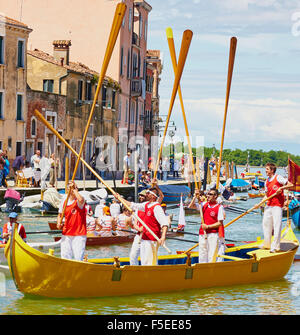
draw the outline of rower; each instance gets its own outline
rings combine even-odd
[[[86,220],[86,215],[85,200],[81,194],[79,193],[78,188],[74,181],[70,181],[67,187],[68,192],[70,193],[67,205],[65,209],[65,221],[62,225],[62,215],[63,209],[65,205],[66,199],[62,200],[59,207],[59,213],[57,219],[57,228],[59,229],[63,228],[62,230],[61,247],[61,258],[70,259],[74,258],[76,260],[83,261],[84,258],[87,235]]]
[[[119,236],[128,236],[128,232],[125,232],[121,230],[126,230],[131,228],[132,227],[133,227],[131,214],[129,210],[127,208],[123,208],[123,213],[118,215],[116,219],[116,235]]]
[[[195,208],[199,210],[202,205],[203,219],[204,223],[200,226],[199,235],[199,263],[203,263],[212,262],[217,249],[218,254],[225,254],[224,231],[223,223],[224,219],[224,209],[222,205],[217,203],[218,193],[217,189],[210,189],[207,194],[208,201],[203,204],[195,203],[195,199],[198,197],[199,191],[197,190],[195,191],[195,195],[189,207],[190,208]],[[216,261],[220,261],[223,259],[219,259]]]
[[[15,212],[11,212],[9,215],[9,222],[5,223],[3,227],[2,238],[3,238],[3,242],[4,244],[7,243],[8,240],[11,235],[14,222],[17,225],[18,233],[25,242],[26,242],[26,234],[25,229],[23,225],[17,222],[18,215],[19,214]]]
[[[267,163],[265,167],[266,174],[268,178],[265,182],[265,188],[266,194],[265,198],[274,194],[278,194],[267,202],[264,212],[263,220],[264,242],[263,249],[270,249],[270,252],[276,252],[280,251],[280,245],[282,222],[282,208],[284,204],[284,198],[283,189],[293,185],[285,178],[277,174],[276,173],[276,165],[272,163]],[[272,231],[274,231],[274,239],[271,244]]]
[[[145,212],[144,218],[143,222],[147,225],[158,238],[159,240],[157,241],[148,230],[147,228],[143,227],[141,242],[141,265],[157,265],[158,259],[158,247],[164,244],[166,238],[166,234],[168,227],[168,220],[158,200],[159,196],[158,186],[154,187],[147,190],[147,197],[148,201],[141,203],[131,203],[127,202],[127,205],[131,207],[134,210],[140,210]]]

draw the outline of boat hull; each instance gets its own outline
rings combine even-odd
[[[278,280],[284,277],[291,267],[299,242],[287,243],[291,246],[285,251],[273,255],[269,251],[246,247],[253,255],[245,259],[213,263],[197,263],[190,265],[186,264],[186,255],[161,256],[159,260],[166,260],[169,265],[148,266],[130,266],[126,265],[119,267],[109,264],[103,264],[104,260],[89,262],[82,262],[62,259],[43,253],[28,246],[19,236],[15,229],[13,237],[9,242],[5,250],[6,255],[12,276],[18,290],[25,294],[54,298],[81,298],[111,296],[119,296],[139,294],[146,294],[223,286],[228,286]],[[180,262],[183,264],[170,265],[173,262]],[[252,253],[257,253],[255,258]],[[191,256],[197,256],[196,252]]]

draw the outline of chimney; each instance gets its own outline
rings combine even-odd
[[[53,57],[61,63],[61,65],[65,65],[63,64],[69,65],[69,58],[70,52],[71,40],[56,40],[52,42],[54,47],[53,52]]]

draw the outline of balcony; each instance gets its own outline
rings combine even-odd
[[[132,79],[131,84],[131,96],[136,97],[141,96],[142,94],[142,80],[140,79]]]

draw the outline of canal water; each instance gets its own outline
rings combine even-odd
[[[5,295],[0,297],[0,311],[1,315],[16,314],[29,315],[33,314],[44,315],[60,314],[65,315],[228,315],[232,314],[239,315],[293,315],[300,314],[300,262],[295,262],[284,279],[277,281],[251,285],[241,285],[237,286],[190,290],[189,291],[160,294],[150,294],[121,297],[111,297],[88,299],[52,299],[25,297],[16,288],[12,279],[7,276],[5,280]],[[248,214],[230,226],[226,230],[226,238],[239,241],[247,240],[248,241],[255,240],[258,236],[262,236],[262,217],[260,212],[254,214]],[[87,253],[89,258],[119,256],[128,256],[131,244],[88,248]],[[21,214],[19,221],[23,223],[27,231],[43,231],[48,230],[48,222],[52,218],[35,216],[28,214]],[[178,250],[188,250],[194,243],[171,240],[167,240],[167,245],[174,254]],[[261,199],[250,199],[246,201],[241,201],[234,205],[246,209],[250,208]],[[27,241],[52,241],[51,235],[29,235]],[[198,233],[199,224],[187,222],[186,231]],[[227,211],[226,223],[238,215]],[[8,217],[4,214],[0,214],[0,226],[2,227]],[[198,215],[186,216],[187,221],[199,221]],[[197,238],[186,234],[183,238],[197,242]],[[170,209],[168,213],[173,213],[176,219],[178,216],[178,209]],[[166,253],[164,248],[159,248],[160,255]],[[296,236],[300,239],[300,231],[295,230]]]

